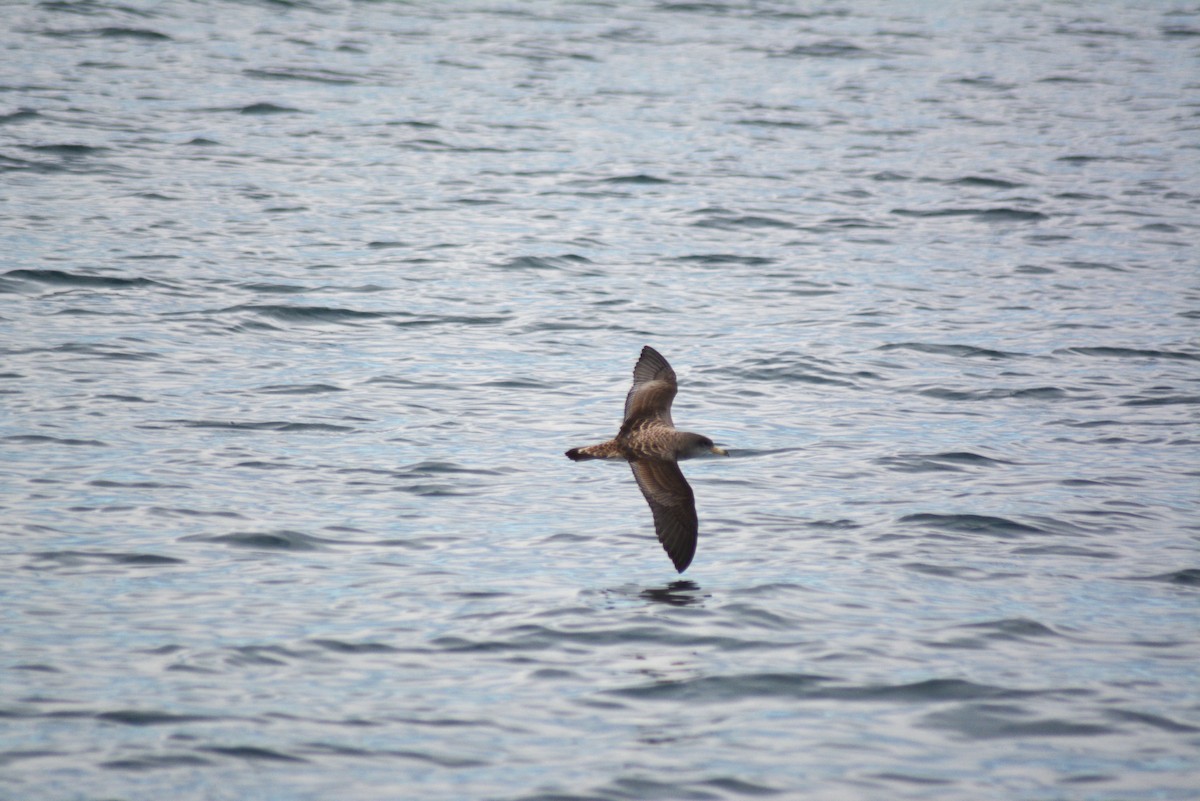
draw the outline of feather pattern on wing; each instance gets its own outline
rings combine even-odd
[[[698,535],[698,521],[692,489],[675,461],[651,459],[640,459],[630,462],[635,478],[652,511],[657,537],[678,571],[682,572],[690,565],[696,550]]]
[[[633,371],[633,384],[626,397],[623,431],[640,420],[653,419],[672,427],[671,404],[677,392],[677,383],[675,373],[663,356],[650,346],[645,346]]]

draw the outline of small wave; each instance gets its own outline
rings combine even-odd
[[[211,753],[251,761],[290,762],[308,762],[304,758],[265,748],[250,746],[237,746],[233,747],[217,746],[205,746],[198,749]]]
[[[244,106],[215,109],[210,109],[214,111],[233,112],[245,115],[262,115],[285,114],[303,113],[301,109],[285,106],[278,105],[270,102],[259,102]]]
[[[359,83],[359,77],[330,70],[316,69],[247,69],[242,72],[247,77],[269,80],[275,80],[298,81],[332,85],[351,85]]]
[[[923,727],[951,731],[973,740],[1004,739],[1022,739],[1034,737],[1083,737],[1113,734],[1118,731],[1110,726],[1050,718],[1029,720],[1030,710],[1017,706],[981,705],[974,704],[931,713],[922,720]]]
[[[276,394],[299,395],[319,394],[333,392],[344,392],[343,388],[327,384],[318,383],[316,384],[284,385],[270,385],[258,388],[257,392],[265,394]]]
[[[0,441],[22,444],[57,444],[75,446],[109,447],[107,443],[98,440],[65,438],[42,435],[13,435],[0,438]]]
[[[1135,576],[1127,577],[1126,580],[1160,582],[1184,586],[1200,587],[1200,568],[1186,568],[1170,572],[1146,576]]]
[[[390,314],[379,312],[367,312],[344,308],[323,306],[297,306],[277,304],[244,304],[221,309],[216,313],[248,312],[281,322],[298,323],[327,323],[350,324],[354,321],[387,318]]]
[[[963,401],[979,401],[1003,399],[1007,398],[1053,400],[1067,397],[1067,392],[1055,387],[1038,387],[1014,389],[1000,388],[995,388],[984,390],[958,390],[940,387],[919,390],[919,394],[944,400]]]
[[[1200,404],[1200,395],[1163,395],[1165,396],[1147,397],[1139,397],[1121,402],[1125,406],[1154,406],[1177,405],[1196,405]]]
[[[566,270],[574,272],[578,265],[592,263],[588,258],[574,254],[565,254],[560,256],[550,257],[525,256],[514,258],[496,266],[506,270]]]
[[[956,208],[949,208],[925,210],[898,208],[891,209],[891,213],[901,216],[920,218],[967,217],[983,222],[1035,222],[1049,219],[1049,215],[1035,211],[1006,207],[984,208]]]
[[[309,642],[325,650],[342,654],[362,654],[395,653],[398,649],[385,644],[372,642],[354,643],[330,639],[314,639]]]
[[[1018,188],[1024,186],[1025,184],[1017,182],[994,178],[979,176],[967,176],[946,181],[947,185],[958,186],[979,187],[986,188],[1009,189]]]
[[[100,767],[111,770],[143,771],[184,767],[201,767],[213,764],[210,760],[191,754],[153,754],[131,758],[107,761],[99,763]]]
[[[755,698],[807,700],[880,701],[909,702],[936,701],[964,701],[1021,698],[1037,695],[1036,691],[1015,690],[956,679],[934,679],[898,685],[836,685],[831,677],[807,674],[759,673],[703,677],[680,681],[664,681],[607,691],[608,694],[642,700],[687,701],[700,703],[736,701]]]
[[[6,114],[0,114],[0,125],[24,121],[37,118],[41,116],[36,110],[30,109],[22,109]]]
[[[895,456],[878,458],[875,462],[900,472],[935,472],[939,471],[962,472],[965,467],[992,467],[1012,463],[1002,460],[992,459],[969,451],[927,454],[902,454]]]
[[[1097,357],[1148,359],[1161,359],[1191,361],[1200,361],[1200,354],[1177,351],[1106,346],[1080,346],[1055,351],[1056,354],[1066,353]]]
[[[752,229],[774,228],[779,229],[795,229],[796,225],[780,219],[763,215],[741,215],[737,216],[710,216],[692,223],[693,226],[723,230]]]
[[[776,119],[758,118],[746,118],[737,120],[735,124],[750,126],[785,129],[806,130],[813,130],[819,128],[816,124],[798,121]]]
[[[107,147],[76,144],[53,144],[51,145],[24,145],[24,149],[35,152],[56,155],[69,158],[73,158],[98,154],[108,151]]]
[[[191,715],[170,713],[154,710],[144,710],[124,709],[94,714],[96,720],[134,726],[148,726],[213,721],[219,720],[222,718],[200,715]]]
[[[678,257],[670,260],[678,262],[718,266],[733,264],[748,266],[767,266],[775,263],[779,260],[771,257],[749,256],[738,254],[713,253],[715,254],[700,254]]]
[[[999,517],[971,514],[949,514],[919,513],[901,517],[899,522],[946,531],[960,533],[977,533],[1006,538],[1015,538],[1030,534],[1044,534],[1044,529]]]
[[[828,40],[795,46],[777,55],[799,58],[860,58],[872,55],[872,51],[842,40]]]
[[[124,482],[102,479],[98,479],[87,482],[89,486],[114,489],[190,489],[190,485],[178,484],[170,484],[150,481],[134,482]]]
[[[248,549],[274,551],[310,551],[321,550],[331,544],[338,544],[335,540],[326,539],[288,530],[280,530],[271,532],[238,532],[222,535],[191,535],[181,538],[181,541],[192,541],[207,542]]]
[[[4,272],[4,278],[17,278],[42,284],[53,284],[62,287],[88,287],[102,289],[126,289],[132,287],[161,287],[161,284],[148,278],[137,277],[125,278],[118,276],[93,276],[77,272],[67,272],[63,270],[29,270],[21,269]]]
[[[672,181],[647,174],[640,174],[617,176],[603,179],[603,183],[618,184],[636,184],[651,185],[670,184]]]
[[[252,431],[307,432],[342,432],[355,431],[353,427],[321,423],[298,423],[283,421],[268,421],[252,423],[229,421],[173,419],[164,422],[183,425],[192,428],[209,428]]]
[[[913,342],[900,342],[879,346],[877,350],[885,351],[898,350],[911,350],[923,353],[969,358],[989,358],[998,359],[1023,358],[1029,354],[1018,352],[1010,352],[969,345]]]
[[[123,39],[150,42],[172,41],[172,37],[158,31],[148,29],[113,26],[93,29],[51,32],[47,32],[47,35],[71,38],[96,37],[110,39]]]
[[[157,554],[62,550],[63,551],[48,551],[31,554],[38,561],[55,563],[62,566],[78,566],[100,562],[102,563],[135,566],[159,566],[184,564],[185,560]]]

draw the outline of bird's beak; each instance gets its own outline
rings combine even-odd
[[[729,456],[728,451],[722,448],[716,446],[712,446],[711,452],[716,455],[723,456]]]

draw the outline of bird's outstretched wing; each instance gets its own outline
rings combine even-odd
[[[623,430],[631,429],[634,423],[647,420],[661,421],[672,428],[671,405],[677,391],[676,375],[663,356],[650,346],[645,346],[633,371],[633,384],[626,397]]]
[[[683,572],[692,561],[696,550],[698,534],[698,522],[693,492],[681,471],[677,462],[668,460],[638,459],[630,463],[636,480],[652,511],[657,537],[679,572]]]

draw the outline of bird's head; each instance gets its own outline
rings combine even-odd
[[[705,436],[696,434],[686,434],[676,458],[680,460],[711,454],[722,456],[729,456],[727,451],[715,445],[711,439]]]

